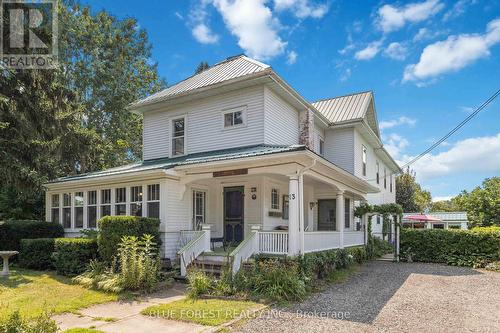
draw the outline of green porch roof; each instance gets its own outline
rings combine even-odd
[[[232,148],[207,152],[196,153],[172,158],[162,158],[146,160],[139,162],[96,172],[74,175],[59,178],[49,181],[49,183],[54,183],[77,180],[89,179],[107,176],[124,174],[143,171],[159,169],[169,169],[177,166],[234,159],[257,156],[267,155],[286,152],[305,150],[305,146],[295,145],[291,146],[277,145],[254,145],[244,147]]]

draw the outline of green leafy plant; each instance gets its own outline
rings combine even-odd
[[[59,331],[59,329],[55,320],[51,319],[49,313],[43,313],[39,316],[34,319],[29,321],[22,318],[18,310],[16,310],[4,321],[0,323],[0,333],[55,333]]]
[[[54,252],[52,258],[53,264],[58,274],[66,276],[74,276],[85,271],[90,260],[96,259],[98,255],[97,248],[97,244],[96,240],[83,238],[55,238]]]
[[[10,220],[0,224],[0,250],[14,250],[19,251],[21,247],[21,239],[50,238],[64,237],[64,229],[60,224],[56,223],[33,220]]]
[[[40,270],[46,270],[53,269],[53,265],[51,257],[54,250],[55,240],[52,238],[38,238],[36,239],[25,239],[21,240],[21,247],[19,255],[19,266],[25,268]]]
[[[214,279],[203,272],[199,270],[191,270],[188,275],[188,297],[192,299],[196,299],[202,295],[207,295],[212,293],[214,289]]]

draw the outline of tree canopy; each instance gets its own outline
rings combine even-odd
[[[416,181],[415,174],[407,170],[406,172],[401,174],[396,177],[396,203],[402,206],[405,212],[422,212],[431,207],[432,199],[430,192],[422,189],[420,185]]]

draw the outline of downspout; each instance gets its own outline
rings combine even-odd
[[[305,235],[304,222],[304,197],[303,180],[303,176],[305,172],[306,172],[315,166],[317,161],[315,158],[310,165],[305,167],[298,171],[299,197],[299,220],[300,242],[300,254],[304,254],[304,239]]]

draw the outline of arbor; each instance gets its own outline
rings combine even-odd
[[[472,227],[479,226],[488,226],[495,225],[500,226],[500,177],[486,178],[482,183],[482,186],[479,186],[470,192],[464,191],[451,200],[461,210],[467,211],[468,219]]]
[[[415,178],[415,174],[410,172],[410,170],[406,170],[408,171],[396,177],[396,203],[402,206],[405,212],[422,212],[430,207],[432,202],[432,198],[430,192],[422,189],[420,185],[416,182]]]
[[[195,74],[198,74],[210,68],[209,64],[205,61],[202,61],[197,67],[195,71]]]

